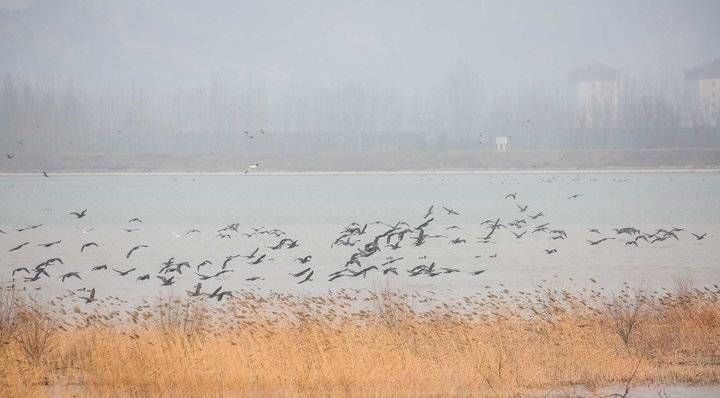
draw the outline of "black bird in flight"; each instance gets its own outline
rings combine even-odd
[[[213,275],[205,275],[197,273],[196,274],[201,280],[205,280],[216,277],[228,272],[234,272],[234,270],[230,270],[224,269],[220,271],[219,271]]]
[[[132,254],[135,251],[142,248],[147,248],[150,246],[144,245],[139,245],[130,249],[126,255],[126,258],[129,258]]]
[[[168,278],[161,276],[155,276],[162,281],[161,287],[162,286],[169,286],[173,284],[175,276],[170,277]]]
[[[306,255],[308,256],[296,258],[296,261],[298,261],[302,264],[306,264],[308,262],[312,259],[312,256],[310,255]]]
[[[141,281],[148,280],[150,279],[150,275],[148,274],[143,274],[145,275],[138,276],[136,279],[136,280]]]
[[[588,245],[597,245],[607,240],[612,240],[616,238],[610,238],[606,237],[596,241],[589,240],[585,240],[590,244]]]
[[[81,296],[80,298],[84,299],[86,304],[95,301],[95,288],[91,289],[89,297],[83,297]]]
[[[195,290],[193,291],[186,291],[189,296],[194,297],[201,295],[200,291],[202,286],[202,284],[201,283],[197,283],[194,287],[195,287]]]
[[[299,281],[298,284],[301,284],[312,280],[311,277],[313,276],[314,272],[315,271],[310,271],[303,280]]]
[[[527,231],[523,231],[523,232],[519,234],[514,232],[515,231],[511,231],[511,232],[515,237],[517,239],[521,238],[523,236],[527,233]]]
[[[86,248],[94,246],[94,247],[98,247],[98,244],[94,242],[90,242],[90,243],[83,244],[81,248],[81,253],[84,252],[84,251]]]
[[[707,234],[708,233],[703,233],[702,235],[698,235],[694,233],[691,232],[691,233],[696,239],[697,240],[701,240],[705,238]]]
[[[290,273],[289,275],[293,276],[294,277],[299,277],[310,271],[311,271],[311,267],[309,267],[297,273]]]
[[[483,269],[481,270],[479,270],[471,272],[472,275],[478,275],[483,273],[487,270]]]
[[[78,279],[82,279],[79,274],[78,272],[69,272],[62,275],[61,276],[61,281],[64,282],[66,278],[73,277],[77,278]]]
[[[18,232],[23,232],[27,230],[35,229],[40,227],[44,224],[39,224],[35,225],[32,225],[17,229],[15,230]]]
[[[45,247],[47,248],[57,244],[61,243],[61,240],[56,241],[42,244],[37,245],[39,246]]]
[[[581,194],[574,194],[570,196],[569,195],[568,199],[574,199],[579,197],[583,195]]]
[[[49,178],[49,175],[44,171],[42,171],[42,175],[47,178]]]
[[[124,276],[128,275],[128,274],[137,269],[134,267],[125,271],[121,271],[113,268],[113,270],[119,274],[120,276]]]
[[[87,213],[87,209],[83,209],[82,211],[78,212],[74,211],[69,213],[69,214],[74,215],[79,219],[85,217]]]
[[[428,210],[424,217],[426,219],[432,214],[434,205],[431,205]]]
[[[527,210],[528,206],[529,205],[525,205],[524,207],[518,204],[515,205],[519,208],[520,212],[525,212]]]
[[[93,267],[91,271],[107,270],[107,266],[108,265],[104,264],[102,265],[101,265]]]
[[[20,267],[13,270],[12,275],[14,278],[15,273],[22,271],[29,274],[31,272],[26,268],[28,267]]]
[[[510,193],[506,195],[505,194],[505,199],[512,198],[512,199],[516,199],[517,194],[516,192],[514,193]]]
[[[557,249],[553,248],[551,249],[546,249],[544,250],[546,254],[552,254],[557,253]]]
[[[16,251],[29,244],[29,242],[25,242],[15,247],[10,249],[9,252],[11,252]]]
[[[442,208],[447,212],[447,215],[459,215],[459,213],[454,210],[443,206]]]
[[[139,218],[136,217],[131,219],[127,222],[130,223],[134,222],[138,223],[142,223],[142,220]]]
[[[15,156],[15,154],[7,153],[6,154],[7,159],[12,160]]]

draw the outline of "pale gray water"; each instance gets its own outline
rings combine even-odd
[[[161,287],[155,276],[163,261],[170,257],[196,265],[207,258],[215,264],[202,273],[217,271],[227,255],[249,253],[258,246],[274,261],[250,266],[241,257],[230,263],[234,272],[203,283],[208,290],[222,284],[225,288],[317,294],[340,288],[400,288],[460,297],[490,288],[527,289],[537,285],[575,290],[590,288],[621,289],[623,281],[643,288],[673,287],[676,279],[687,279],[704,286],[720,282],[720,244],[720,173],[469,174],[182,176],[16,176],[0,177],[0,228],[8,234],[0,234],[0,277],[9,282],[13,267],[33,266],[50,257],[61,257],[66,264],[48,267],[51,277],[30,283],[21,281],[24,274],[16,274],[15,281],[40,296],[57,294],[68,288],[95,287],[99,296],[145,297],[168,291],[181,294],[198,280],[186,270],[174,287]],[[344,278],[328,283],[327,274],[338,269],[357,248],[341,247],[330,250],[330,244],[347,223],[382,220],[393,225],[399,219],[418,225],[431,204],[435,204],[435,220],[426,233],[448,235],[415,248],[408,239],[398,251],[383,247],[381,252],[365,261],[363,265],[381,264],[386,256],[405,257],[397,264],[400,276],[370,272],[367,278]],[[568,240],[551,240],[546,233],[529,233],[517,240],[506,230],[499,231],[491,244],[478,244],[475,238],[488,233],[481,221],[498,216],[505,223],[522,216],[513,200],[503,198],[509,192],[518,192],[517,203],[529,205],[528,214],[542,210],[546,216],[528,222],[530,226],[548,222],[551,228],[567,230]],[[249,232],[252,225],[280,229],[301,242],[301,247],[274,251],[266,248],[280,240],[274,237],[248,238],[236,233],[231,239],[217,239],[217,229],[234,222],[240,223],[240,232]],[[626,248],[627,235],[617,235],[609,229],[633,225],[645,231],[678,226],[688,229],[676,239]],[[434,261],[440,266],[459,268],[463,272],[433,277],[409,277],[404,270]],[[306,268],[292,259],[312,253],[313,281],[299,285],[287,274]],[[135,266],[139,270],[123,278],[111,271],[90,272],[90,268],[101,263],[123,270]],[[586,230],[593,227],[619,239],[590,247],[585,239],[601,237]],[[79,270],[83,280],[70,279],[61,284],[59,274]],[[150,245],[126,260],[125,253],[137,243]],[[79,220],[67,213],[87,207],[89,215]],[[101,246],[80,254],[81,244],[93,241]],[[14,230],[30,224],[45,224],[39,228],[19,233]],[[469,243],[450,246],[449,239],[464,236]],[[362,239],[382,232],[384,227],[374,225]],[[440,205],[458,210],[459,216],[446,215]],[[709,233],[705,240],[696,240],[688,232]],[[31,244],[12,253],[7,250],[27,240]],[[36,245],[62,239],[58,245],[47,249]],[[137,275],[150,273],[149,281],[135,281]],[[264,280],[253,282],[244,281],[249,276],[261,276]],[[132,217],[141,217],[143,224],[128,224]],[[469,271],[488,269],[480,276],[470,276]],[[183,235],[192,228],[202,230],[202,234]],[[558,253],[546,256],[543,249],[556,248]],[[445,230],[449,225],[459,225],[462,230]],[[584,195],[576,199],[566,199],[575,192]],[[128,234],[122,228],[141,228]]]

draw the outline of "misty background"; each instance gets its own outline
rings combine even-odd
[[[0,151],[18,153],[172,153],[477,150],[494,148],[494,136],[510,136],[513,149],[586,149],[720,146],[719,127],[697,126],[687,120],[684,71],[720,57],[720,1],[560,1],[206,1],[0,0]],[[622,79],[616,124],[580,129],[574,122],[577,93],[568,77],[570,72],[596,62],[618,69]]]

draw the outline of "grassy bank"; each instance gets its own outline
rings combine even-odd
[[[567,389],[569,397],[573,385],[586,385],[590,390],[612,384],[632,386],[637,383],[720,383],[720,291],[716,288],[681,289],[672,293],[621,291],[610,298],[595,291],[579,295],[561,291],[501,293],[469,297],[451,304],[432,300],[422,312],[409,308],[416,297],[385,292],[359,301],[350,291],[327,297],[311,297],[237,295],[221,307],[209,306],[206,300],[168,300],[131,307],[121,301],[108,298],[89,306],[79,302],[70,295],[42,305],[4,292],[0,314],[0,396],[88,395],[117,394],[178,396],[247,395],[445,395],[522,396]]]

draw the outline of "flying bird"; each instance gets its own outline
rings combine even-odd
[[[78,272],[69,272],[62,275],[61,276],[61,282],[64,282],[66,278],[73,277],[77,278],[78,279],[82,279],[79,274]]]
[[[139,245],[130,249],[126,255],[126,258],[129,258],[132,254],[133,252],[142,248],[147,248],[150,246],[144,245]]]
[[[16,251],[29,244],[29,242],[25,242],[15,247],[10,249],[9,252],[11,252]]]
[[[133,267],[134,268],[129,269],[125,271],[118,270],[114,268],[112,269],[116,272],[121,276],[125,276],[132,272],[133,271],[137,269]]]
[[[37,245],[39,246],[45,247],[47,248],[55,245],[61,243],[61,240],[56,241],[42,244]]]
[[[80,251],[82,252],[80,253],[84,252],[85,249],[89,247],[98,247],[98,244],[94,242],[91,242],[83,244]]]
[[[77,219],[85,217],[87,213],[87,209],[83,209],[83,210],[79,212],[75,211],[69,213],[69,214],[74,215],[75,215]]]

